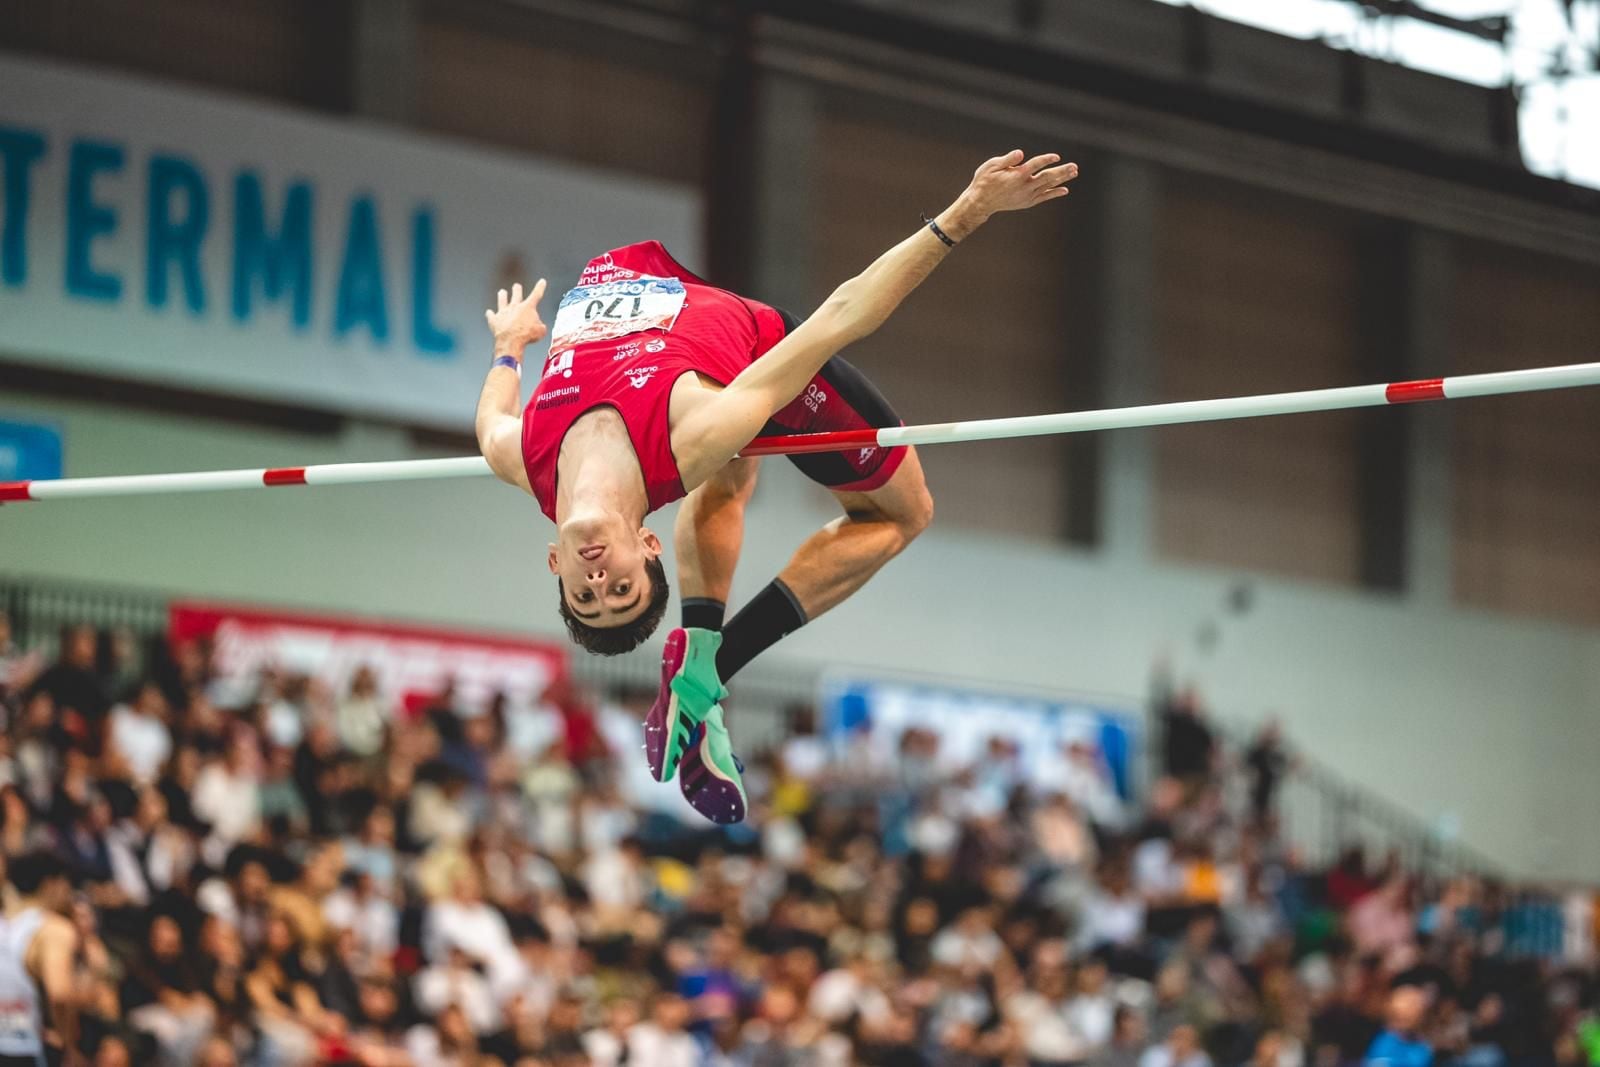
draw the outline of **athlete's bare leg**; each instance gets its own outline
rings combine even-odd
[[[880,569],[903,550],[932,522],[933,504],[916,450],[911,448],[887,484],[870,492],[834,492],[846,513],[806,540],[779,575],[811,620],[838,605],[863,586]]]
[[[704,598],[727,603],[742,545],[745,509],[754,491],[761,460],[748,458],[731,461],[717,476],[698,487],[682,501],[675,521],[674,542],[679,594],[682,599]]]
[[[684,498],[675,519],[674,542],[680,600],[684,607],[684,626],[670,632],[663,652],[662,688],[645,722],[646,757],[654,777],[662,781],[670,780],[699,727],[725,693],[714,662],[720,646],[722,618],[741,550],[745,509],[755,489],[759,459],[735,459]],[[689,686],[689,700],[683,703],[675,687]],[[690,622],[691,609],[707,616],[704,621]],[[714,811],[720,816],[727,807],[719,798]],[[696,600],[716,602],[712,605],[690,605]],[[722,727],[718,709],[717,726]]]
[[[834,492],[846,514],[807,539],[775,581],[759,592],[724,629],[681,629],[670,635],[664,656],[662,691],[646,723],[646,751],[655,777],[665,781],[681,758],[683,793],[697,810],[716,822],[740,822],[747,811],[741,766],[734,753],[717,693],[726,694],[723,682],[774,642],[848,598],[925,529],[932,519],[932,502],[917,454],[911,449],[886,485],[869,492]],[[745,509],[753,493],[757,471],[754,461],[738,461],[685,499],[674,526],[680,595],[685,600],[686,625],[715,628],[716,622],[687,624],[688,601],[698,598],[716,603],[711,609],[718,621],[730,593],[742,543]],[[707,605],[691,605],[697,613]]]

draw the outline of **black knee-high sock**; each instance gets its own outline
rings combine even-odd
[[[681,605],[682,626],[686,628],[701,628],[711,630],[719,630],[723,628],[726,606],[723,601],[707,598],[683,598]]]
[[[809,621],[796,597],[780,579],[774,579],[734,616],[723,629],[723,641],[716,661],[719,674],[724,684],[760,653]]]

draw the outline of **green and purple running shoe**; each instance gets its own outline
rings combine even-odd
[[[710,713],[727,694],[717,673],[716,656],[723,637],[719,632],[697,628],[678,628],[669,633],[663,657],[660,692],[644,723],[646,757],[653,776],[657,781],[670,782],[691,745],[697,729]]]
[[[714,823],[725,825],[742,822],[748,812],[748,801],[742,782],[743,764],[733,753],[721,705],[711,708],[681,762],[680,786],[682,793],[694,809]]]

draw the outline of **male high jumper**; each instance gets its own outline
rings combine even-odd
[[[1026,209],[1066,195],[1078,168],[1050,153],[1028,159],[1020,149],[982,164],[965,190],[948,208],[841,286],[803,324],[770,306],[712,286],[682,267],[654,240],[620,248],[593,259],[560,303],[541,380],[519,418],[523,350],[549,333],[536,308],[547,284],[542,278],[525,299],[519,283],[486,314],[496,345],[475,418],[480,449],[497,477],[532,494],[558,529],[547,563],[558,579],[559,610],[574,641],[593,653],[612,655],[635,649],[654,632],[665,612],[669,593],[658,536],[642,524],[647,513],[684,497],[674,528],[683,622],[667,639],[660,693],[645,724],[646,755],[655,779],[668,782],[682,765],[681,788],[693,807],[717,823],[743,820],[747,801],[722,714],[723,683],[763,650],[846,599],[921,532],[931,520],[932,501],[914,448],[874,449],[790,457],[802,473],[833,491],[844,513],[804,543],[778,577],[722,625],[759,460],[739,458],[739,451],[758,435],[900,425],[900,420],[872,385],[836,353],[873,333],[956,245],[998,212]]]

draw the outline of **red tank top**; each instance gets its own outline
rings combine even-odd
[[[678,377],[694,370],[724,385],[784,336],[783,317],[773,308],[709,285],[677,263],[657,240],[617,248],[589,262],[576,288],[564,295],[541,378],[523,414],[522,454],[530,485],[544,513],[555,522],[557,460],[563,439],[576,419],[602,404],[615,408],[625,424],[642,471],[651,512],[686,495],[670,444],[668,400]],[[639,291],[653,291],[641,305]],[[648,279],[673,279],[665,283],[650,283]]]

